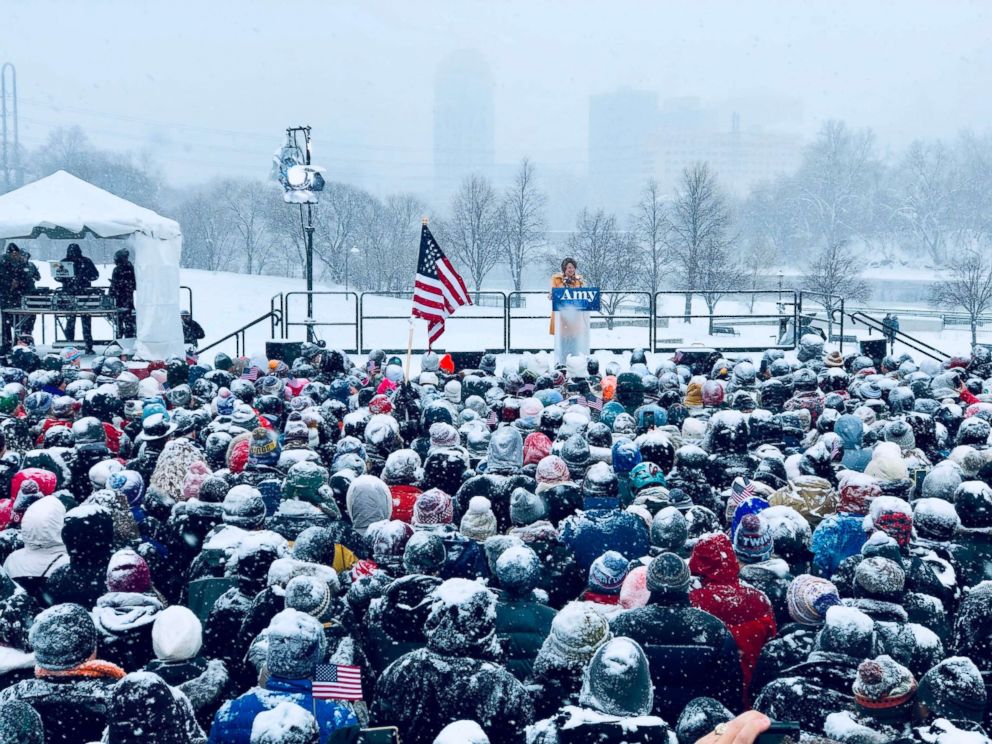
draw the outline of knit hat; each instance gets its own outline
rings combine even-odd
[[[496,534],[498,530],[496,518],[492,510],[490,500],[482,496],[475,496],[470,499],[469,506],[460,523],[460,532],[467,537],[477,542],[483,542],[488,538]]]
[[[646,606],[650,598],[650,592],[647,587],[647,566],[639,565],[630,571],[622,584],[619,597],[619,605],[625,609],[632,609]]]
[[[513,490],[510,500],[510,518],[514,526],[525,526],[546,518],[548,514],[548,506],[543,496],[529,491],[521,486]]]
[[[757,514],[752,513],[744,516],[739,523],[734,535],[733,547],[738,558],[747,563],[753,563],[766,560],[772,555],[773,545],[772,535],[767,523]]]
[[[589,604],[582,602],[572,602],[559,611],[552,621],[549,634],[540,653],[560,658],[573,665],[584,667],[592,657],[597,648],[612,638],[607,619]]]
[[[544,433],[538,432],[532,432],[525,438],[523,446],[523,465],[538,464],[545,458],[550,455],[552,444],[550,439]]]
[[[588,580],[589,589],[594,592],[607,595],[618,595],[624,580],[629,570],[629,562],[621,553],[614,551],[607,551],[595,559],[590,566]]]
[[[296,576],[287,583],[285,589],[285,608],[298,610],[320,620],[325,614],[330,606],[332,599],[331,587],[327,582],[315,576]]]
[[[874,709],[890,709],[903,704],[912,699],[917,689],[917,683],[909,669],[899,664],[887,655],[881,655],[872,660],[863,661],[858,667],[857,676],[852,688],[856,702],[863,708]]]
[[[662,509],[654,515],[650,531],[652,545],[667,551],[677,551],[683,548],[688,538],[688,523],[680,510],[673,505]]]
[[[309,429],[299,412],[294,411],[289,414],[284,428],[283,441],[284,447],[288,449],[296,449],[307,448],[309,445]]]
[[[512,546],[504,551],[496,561],[494,572],[501,587],[510,591],[520,593],[530,592],[539,584],[541,577],[541,564],[539,558],[532,548],[525,546]]]
[[[906,575],[902,566],[890,559],[878,556],[866,558],[859,562],[855,570],[854,580],[855,586],[863,592],[875,597],[893,596],[902,592],[905,584]]]
[[[180,605],[173,605],[160,612],[153,623],[151,632],[153,649],[157,659],[171,661],[188,660],[198,655],[202,645],[202,624],[196,615],[187,607]]]
[[[430,448],[442,448],[455,447],[461,444],[457,430],[450,424],[443,422],[436,422],[430,426],[429,432],[430,444]]]
[[[987,694],[982,675],[972,660],[966,657],[958,656],[945,659],[926,672],[919,681],[917,700],[926,706],[931,717],[981,722],[987,703]]]
[[[244,484],[231,488],[225,496],[222,503],[223,513],[223,523],[249,530],[261,529],[265,525],[266,511],[265,504],[260,492],[251,486]]]
[[[45,610],[35,617],[29,633],[29,641],[34,651],[36,667],[50,671],[63,671],[71,669],[92,658],[97,648],[97,631],[89,612],[78,604],[59,604]]]
[[[814,650],[818,651],[839,653],[852,657],[864,659],[876,653],[877,640],[875,623],[869,616],[859,609],[841,604],[836,604],[828,607],[822,627],[815,638]]]
[[[844,360],[839,351],[833,350],[824,358],[824,366],[831,368],[842,368],[844,365]]]
[[[853,470],[843,470],[839,477],[839,498],[838,511],[850,514],[867,515],[872,502],[882,494],[875,478]]]
[[[403,556],[403,566],[408,574],[416,574],[435,575],[440,571],[446,559],[446,551],[443,539],[438,535],[432,532],[415,532],[406,543]]]
[[[268,645],[266,660],[266,666],[272,675],[290,679],[305,679],[312,678],[325,649],[324,633],[321,625],[314,617],[294,609],[285,609],[274,616],[267,629]]]
[[[869,510],[869,514],[865,521],[867,529],[878,530],[884,532],[895,540],[901,548],[908,545],[912,535],[912,511],[908,503],[902,499],[891,496],[881,496],[873,500]]]
[[[892,442],[898,445],[903,452],[912,450],[916,447],[915,437],[912,429],[906,421],[899,419],[893,419],[886,423],[883,434],[885,441]]]
[[[662,553],[651,560],[647,568],[646,587],[653,594],[683,594],[688,592],[691,578],[689,566],[683,559],[672,553]]]
[[[113,554],[109,562],[106,577],[106,584],[109,592],[123,592],[144,593],[151,590],[151,577],[149,568],[144,559],[133,550],[129,549],[122,549]]]
[[[536,478],[538,485],[538,490],[544,490],[570,481],[570,475],[568,467],[563,459],[555,455],[548,455],[539,462],[536,471]]]
[[[795,622],[805,625],[819,625],[823,624],[827,611],[831,607],[840,603],[839,595],[836,586],[826,579],[807,574],[803,574],[796,577],[790,584],[787,590],[786,597],[789,615]]]
[[[249,450],[251,463],[258,465],[275,466],[279,460],[280,448],[276,434],[272,431],[259,426],[252,433]]]
[[[203,484],[212,474],[207,464],[200,460],[197,460],[192,463],[183,478],[181,493],[181,499],[185,501],[198,498]]]
[[[449,495],[437,488],[433,488],[419,495],[414,503],[413,514],[413,526],[449,524],[453,521],[453,502]]]
[[[217,395],[213,401],[214,408],[218,416],[231,416],[234,412],[234,410],[237,399],[228,388],[221,388]]]
[[[913,523],[921,537],[944,541],[952,539],[960,524],[960,519],[954,505],[940,498],[921,498],[913,503]]]

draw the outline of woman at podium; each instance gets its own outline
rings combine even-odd
[[[558,311],[552,310],[549,332],[555,337],[555,356],[558,364],[564,364],[570,354],[588,354],[589,348],[588,313],[571,308],[567,308]],[[551,289],[576,288],[584,286],[583,277],[577,273],[577,263],[574,258],[568,257],[561,262],[561,272],[553,274],[551,278]]]

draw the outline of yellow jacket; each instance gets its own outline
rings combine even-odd
[[[566,287],[564,274],[560,272],[555,272],[551,278],[551,289]],[[573,282],[570,286],[575,287],[580,287],[584,286],[584,281],[582,276],[576,273]],[[555,318],[553,310],[550,321],[549,333],[554,336],[555,330]]]

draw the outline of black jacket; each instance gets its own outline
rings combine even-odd
[[[78,292],[89,289],[93,281],[99,279],[99,274],[93,262],[90,258],[81,255],[77,257],[67,256],[61,260],[64,263],[70,263],[74,265],[75,269],[74,276],[70,278],[59,280],[67,292]]]
[[[522,596],[504,591],[497,605],[496,631],[504,650],[504,662],[508,671],[523,682],[529,677],[535,659],[550,631],[552,621],[556,615],[555,610],[535,600],[532,594]]]
[[[109,294],[115,301],[118,308],[134,309],[134,301],[133,297],[136,287],[136,278],[133,265],[127,260],[116,264],[112,273],[109,290]]]

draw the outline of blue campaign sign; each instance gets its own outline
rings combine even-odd
[[[596,287],[578,287],[574,288],[552,288],[552,298],[553,310],[558,310],[566,308],[571,308],[586,311],[600,311],[600,290]]]

